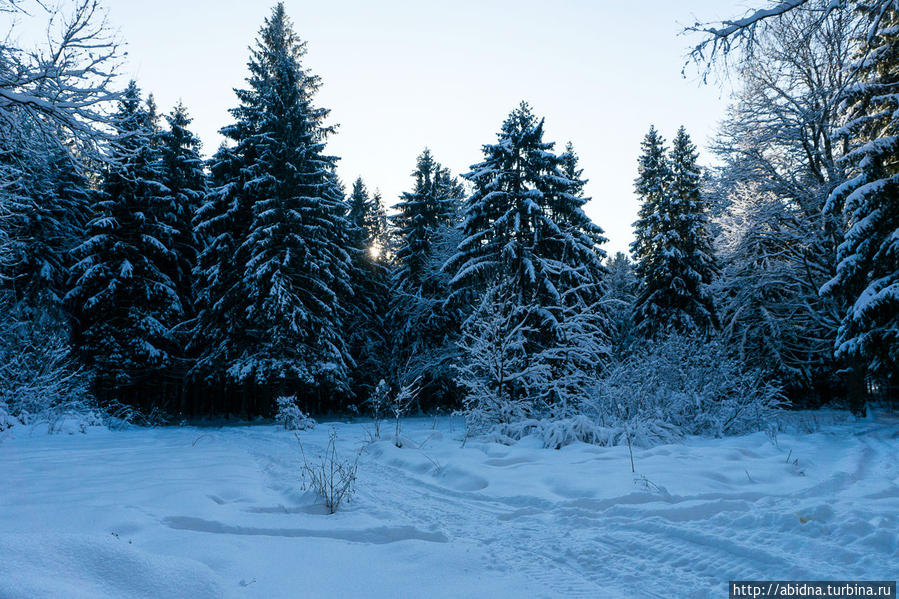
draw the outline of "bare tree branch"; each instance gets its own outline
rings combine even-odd
[[[48,9],[39,2],[35,3],[47,11],[46,43],[43,47],[28,51],[15,47],[8,41],[0,42],[0,125],[2,141],[12,147],[23,128],[29,132],[43,132],[48,140],[61,146],[71,155],[80,158],[102,159],[101,145],[106,141],[113,121],[110,110],[111,103],[121,95],[111,88],[120,62],[120,44],[110,29],[98,0],[76,0],[71,11],[65,13],[58,9]],[[0,0],[0,7],[28,15],[21,0]]]
[[[827,0],[823,3],[817,3],[810,0],[783,0],[767,8],[762,8],[750,11],[744,17],[718,22],[697,23],[684,29],[683,34],[701,34],[704,38],[690,50],[684,69],[691,63],[698,67],[704,82],[710,72],[713,65],[719,60],[726,61],[729,54],[735,50],[741,50],[745,53],[751,55],[759,34],[769,27],[770,22],[776,21],[789,13],[799,10],[804,10],[816,13],[818,23],[823,22],[834,10],[842,10],[846,8],[846,0]],[[879,0],[885,3],[893,0]]]

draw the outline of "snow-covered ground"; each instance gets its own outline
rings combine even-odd
[[[209,428],[179,427],[51,436],[21,429],[0,439],[0,597],[343,597],[723,597],[728,579],[896,579],[899,574],[899,419],[880,413],[864,421],[828,424],[813,434],[687,440],[680,444],[634,450],[636,483],[626,447],[607,448],[576,444],[554,452],[529,439],[510,447],[470,439],[461,447],[461,421],[412,419],[405,422],[406,447],[398,449],[387,439],[368,445],[361,457],[357,496],[337,514],[328,515],[311,494],[300,491],[297,442],[293,434],[268,425]],[[334,423],[345,456],[368,439],[369,423]],[[325,445],[330,424],[300,434],[308,455]]]

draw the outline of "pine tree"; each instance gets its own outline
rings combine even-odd
[[[678,130],[669,159],[666,155],[664,140],[652,126],[641,145],[643,152],[639,160],[635,189],[643,202],[635,228],[635,239],[631,247],[641,285],[635,308],[635,321],[639,332],[648,338],[669,330],[685,333],[703,334],[719,326],[709,286],[717,272],[708,231],[708,219],[700,190],[700,176],[695,147],[683,127]]]
[[[391,286],[390,324],[394,332],[393,372],[396,384],[401,385],[420,379],[419,401],[426,407],[438,404],[453,403],[456,392],[450,365],[455,354],[455,340],[460,320],[458,311],[447,303],[450,278],[441,268],[456,249],[457,239],[456,233],[462,189],[455,177],[435,160],[426,148],[417,159],[412,191],[403,193],[393,219],[395,242],[395,266]]]
[[[466,178],[474,184],[474,192],[466,202],[462,242],[448,266],[453,276],[453,301],[465,303],[487,295],[492,298],[488,306],[483,301],[465,325],[466,349],[485,347],[483,335],[496,336],[489,323],[504,323],[499,333],[517,336],[515,341],[499,340],[501,347],[510,341],[516,353],[531,361],[526,368],[531,373],[543,369],[558,376],[570,364],[573,348],[578,346],[584,359],[588,346],[579,342],[590,339],[588,360],[592,369],[598,368],[608,351],[609,322],[601,306],[604,252],[599,245],[605,241],[600,228],[591,222],[582,209],[587,200],[581,193],[583,186],[573,150],[561,156],[552,153],[554,143],[543,141],[543,121],[536,118],[527,104],[523,102],[504,122],[496,144],[484,145],[485,160],[473,166]],[[499,392],[503,388],[513,404],[524,396],[531,410],[567,408],[572,389],[564,390],[548,385],[526,383],[541,377],[510,378],[505,384],[487,385]],[[505,307],[510,313],[496,314],[497,306]],[[495,347],[497,342],[494,338],[486,346]],[[470,379],[465,384],[472,390]]]
[[[324,123],[329,111],[313,105],[313,99],[321,80],[304,69],[305,43],[298,38],[280,2],[262,27],[249,62],[248,88],[236,91],[241,104],[230,111],[237,122],[221,130],[235,145],[220,153],[213,167],[220,184],[198,216],[198,225],[216,249],[201,257],[202,279],[211,289],[205,290],[199,330],[215,343],[201,359],[201,365],[217,364],[225,369],[210,376],[232,386],[243,386],[241,412],[270,410],[272,397],[298,392],[307,409],[323,409],[325,403],[348,393],[348,374],[352,361],[344,340],[343,325],[347,310],[346,299],[352,295],[344,198],[335,170],[336,158],[325,154],[325,141],[335,128]],[[225,248],[235,250],[229,257],[220,252]]]
[[[836,354],[855,363],[850,390],[854,411],[863,412],[865,391],[864,377],[868,373],[888,384],[896,385],[899,368],[899,117],[899,8],[873,2],[858,2],[855,9],[870,23],[869,36],[863,44],[858,61],[849,68],[858,70],[860,83],[848,91],[845,104],[849,120],[841,133],[851,138],[852,146],[845,159],[852,171],[847,182],[834,190],[827,204],[827,211],[841,216],[845,226],[842,244],[838,245],[836,275],[823,287],[822,292],[843,298],[847,306],[836,338]]]
[[[172,246],[175,232],[165,220],[165,193],[159,156],[152,141],[155,135],[150,111],[142,105],[137,84],[130,82],[119,105],[114,143],[115,154],[103,179],[95,216],[88,225],[88,238],[74,251],[78,260],[74,266],[74,285],[67,295],[75,315],[74,340],[76,348],[97,376],[97,387],[100,392],[134,400],[146,407],[164,401],[165,397],[155,392],[171,356],[172,347],[171,328],[181,319],[182,310],[175,284],[167,274],[173,259]]]

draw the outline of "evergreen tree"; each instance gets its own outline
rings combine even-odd
[[[351,239],[353,247],[364,251],[374,258],[379,257],[385,250],[387,232],[386,227],[386,212],[379,192],[375,191],[371,196],[361,176],[354,181],[351,194],[348,199],[347,219],[351,228]]]
[[[174,282],[186,314],[191,315],[193,311],[192,271],[197,259],[198,246],[192,222],[195,214],[206,195],[206,178],[200,153],[201,142],[188,128],[191,122],[185,107],[180,102],[166,118],[168,129],[159,132],[159,145],[162,161],[162,181],[168,190],[165,196],[165,218],[174,230],[172,251],[175,255],[169,275]]]
[[[485,347],[483,336],[496,337],[496,332],[484,323],[502,323],[498,334],[515,336],[515,341],[492,339],[486,347],[512,345],[516,354],[528,362],[526,370],[560,374],[568,365],[574,346],[586,353],[587,347],[579,341],[590,339],[589,356],[583,354],[592,369],[598,368],[609,349],[602,342],[608,338],[609,322],[600,305],[605,253],[599,245],[605,241],[600,228],[591,222],[581,208],[586,203],[573,152],[558,156],[552,152],[554,143],[543,141],[543,121],[536,118],[527,104],[523,102],[504,122],[496,144],[484,145],[485,159],[464,176],[474,184],[474,192],[466,202],[462,242],[448,266],[453,274],[453,301],[465,303],[487,295],[492,298],[487,306],[483,301],[466,323],[465,348]],[[524,396],[531,410],[566,408],[573,393],[548,385],[526,383],[542,379],[528,376],[486,386],[506,395],[513,404]],[[496,314],[498,305],[510,312]],[[466,387],[473,389],[471,381],[466,379]],[[577,333],[569,330],[576,323]]]
[[[899,368],[899,140],[899,8],[877,2],[858,2],[855,9],[870,23],[869,36],[864,42],[857,62],[849,67],[859,72],[860,83],[849,89],[845,102],[849,121],[841,132],[851,138],[852,146],[845,159],[852,170],[848,181],[834,190],[828,202],[827,210],[842,217],[845,227],[842,243],[838,246],[836,275],[823,287],[822,292],[844,298],[847,305],[836,338],[836,354],[855,363],[850,389],[854,411],[864,412],[865,376],[867,372],[888,384],[896,385]]]
[[[419,401],[426,405],[453,403],[456,392],[450,365],[455,354],[455,339],[458,334],[459,317],[458,310],[447,303],[450,277],[441,268],[455,250],[457,242],[456,228],[463,191],[455,177],[435,160],[426,148],[417,159],[412,191],[403,193],[393,220],[395,240],[395,269],[392,277],[390,319],[394,335],[393,370],[397,385],[407,384],[419,379]]]
[[[498,136],[498,143],[484,146],[485,160],[473,166],[472,172],[464,176],[475,186],[473,195],[466,201],[463,227],[465,238],[450,266],[454,271],[454,293],[457,298],[476,295],[490,284],[504,277],[508,278],[512,290],[523,303],[535,301],[544,306],[562,305],[562,294],[572,290],[588,299],[597,297],[596,287],[601,283],[605,253],[599,246],[605,241],[601,228],[591,222],[581,208],[588,200],[581,195],[583,181],[569,178],[563,171],[564,163],[577,164],[573,154],[560,157],[552,152],[553,143],[543,141],[543,121],[536,118],[527,104],[523,102],[506,120]]]
[[[557,193],[556,201],[550,205],[550,216],[559,227],[562,234],[557,242],[555,250],[559,255],[582,252],[584,248],[593,248],[593,255],[583,254],[579,268],[570,267],[561,271],[564,285],[570,288],[577,288],[585,301],[592,304],[601,299],[604,294],[606,267],[598,268],[594,259],[598,258],[600,262],[606,258],[606,253],[600,247],[607,242],[603,230],[589,219],[583,209],[590,198],[584,196],[584,190],[587,180],[582,178],[583,170],[579,166],[579,158],[574,149],[573,143],[569,141],[565,147],[565,151],[559,156],[560,170],[567,180],[560,183],[561,191]]]
[[[323,409],[329,401],[348,393],[348,373],[352,363],[343,335],[347,298],[352,295],[344,198],[335,170],[336,158],[325,154],[325,140],[335,129],[324,123],[329,111],[312,105],[321,81],[306,71],[301,63],[306,50],[279,2],[262,27],[249,62],[248,89],[236,91],[241,105],[231,110],[236,122],[221,131],[235,146],[220,152],[212,167],[219,184],[198,216],[198,228],[212,239],[200,262],[205,286],[199,334],[214,341],[200,365],[217,365],[212,378],[228,385],[243,387],[241,411],[264,411],[270,409],[272,396],[297,393],[308,408]],[[233,248],[234,253],[226,256],[220,251]]]
[[[463,194],[461,187],[448,171],[435,160],[427,147],[417,159],[416,168],[412,175],[415,181],[413,191],[403,193],[400,202],[396,204],[397,214],[392,218],[399,243],[396,253],[397,270],[394,276],[394,285],[399,289],[416,291],[422,288],[426,277],[425,268],[435,240],[435,232],[442,227],[455,225],[458,215],[459,203]]]
[[[190,377],[201,387],[214,392],[205,394],[212,403],[195,407],[192,411],[226,412],[232,409],[234,385],[226,375],[228,367],[241,346],[248,342],[242,329],[227,324],[237,308],[243,277],[243,268],[234,259],[239,245],[246,236],[252,212],[251,206],[241,191],[239,179],[241,172],[240,158],[232,149],[223,144],[209,162],[210,179],[207,193],[194,218],[194,229],[200,249],[194,269],[194,295],[196,318],[190,332],[189,353],[197,358]],[[216,402],[220,397],[224,403]]]
[[[85,178],[67,154],[53,143],[39,143],[40,152],[30,155],[21,164],[23,168],[20,200],[8,214],[11,226],[12,254],[0,263],[0,277],[12,284],[15,304],[28,313],[28,317],[43,320],[45,324],[64,325],[63,297],[68,289],[68,275],[72,262],[72,251],[81,243],[89,216],[92,196]]]
[[[643,152],[639,160],[635,189],[643,202],[635,228],[635,239],[631,247],[641,285],[635,308],[635,321],[639,332],[650,338],[669,329],[683,333],[704,333],[719,326],[709,286],[717,272],[708,231],[708,219],[700,190],[700,176],[695,147],[682,126],[679,130],[668,160],[663,139],[652,126],[641,145]]]
[[[173,261],[172,245],[176,233],[166,221],[165,193],[159,156],[152,142],[154,135],[150,111],[142,105],[138,86],[132,81],[125,91],[117,113],[113,160],[103,179],[95,216],[88,225],[88,237],[75,251],[78,260],[74,266],[74,285],[67,295],[75,315],[74,338],[76,348],[97,376],[97,388],[102,393],[142,402],[145,407],[165,400],[156,391],[171,357],[172,348],[171,329],[181,318],[182,310],[175,284],[167,274]]]
[[[351,313],[348,318],[348,343],[355,366],[352,378],[352,393],[358,399],[365,400],[370,396],[383,375],[385,357],[389,355],[389,344],[386,324],[389,295],[389,271],[386,259],[386,215],[378,192],[371,196],[361,178],[357,178],[353,185],[348,201],[347,219],[349,223],[350,251],[353,262],[353,293]]]
[[[606,293],[604,301],[614,326],[613,347],[618,355],[622,355],[633,341],[634,333],[633,314],[639,283],[635,273],[634,266],[625,253],[621,252],[617,253],[607,261],[607,272]]]

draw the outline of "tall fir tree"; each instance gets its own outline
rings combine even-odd
[[[402,194],[400,202],[395,205],[397,213],[392,219],[399,242],[396,252],[397,270],[394,277],[394,285],[406,289],[416,289],[425,285],[425,268],[435,240],[435,232],[442,227],[455,225],[458,217],[459,205],[463,194],[461,187],[452,175],[433,158],[427,147],[417,159],[416,168],[412,175],[414,182],[413,190]]]
[[[119,103],[111,166],[104,174],[94,217],[88,225],[87,239],[75,250],[77,261],[73,267],[74,283],[67,296],[75,316],[74,345],[97,377],[97,389],[102,395],[131,400],[144,407],[165,403],[166,368],[170,363],[172,348],[171,328],[180,321],[183,312],[175,283],[168,274],[174,258],[172,248],[175,231],[166,220],[165,191],[159,154],[153,141],[155,137],[151,110],[143,105],[137,85],[131,81]]]
[[[63,306],[63,298],[68,289],[73,250],[81,243],[90,214],[93,197],[86,178],[67,153],[60,148],[46,141],[40,144],[41,152],[33,155],[23,164],[24,202],[7,214],[13,227],[11,248],[15,252],[5,260],[0,260],[0,277],[12,284],[16,304],[29,319],[33,318],[65,328],[66,323]]]
[[[538,119],[524,102],[504,122],[496,143],[483,146],[485,159],[465,175],[475,189],[466,202],[462,243],[447,267],[453,272],[453,301],[474,304],[479,297],[490,297],[489,305],[482,302],[467,322],[465,347],[473,351],[509,346],[519,358],[525,355],[529,372],[555,372],[555,378],[563,381],[562,371],[574,365],[574,356],[591,364],[577,363],[580,368],[597,369],[606,355],[610,323],[600,304],[604,271],[603,231],[588,218],[581,207],[588,201],[581,192],[583,185],[573,151],[559,156],[552,152],[554,144],[543,140],[543,121]],[[486,386],[494,393],[507,396],[514,402],[527,395],[531,407],[567,405],[568,392],[550,385],[523,382],[545,380],[544,374],[494,381]],[[496,314],[496,306],[502,306],[510,314]],[[470,376],[466,385],[473,389]],[[517,341],[508,344],[510,336]]]
[[[189,129],[191,119],[180,101],[166,118],[168,127],[159,132],[159,149],[161,154],[162,180],[167,189],[165,196],[165,215],[174,230],[172,250],[175,255],[169,276],[175,282],[186,316],[193,315],[192,270],[197,261],[198,245],[192,221],[206,194],[207,182],[203,162],[200,153],[201,145],[199,140]]]
[[[605,242],[602,230],[588,218],[581,207],[589,200],[582,195],[583,181],[567,177],[563,167],[577,163],[574,154],[558,156],[552,152],[554,144],[543,140],[543,121],[537,118],[526,103],[521,103],[504,122],[496,144],[484,145],[485,161],[475,165],[465,177],[474,184],[474,192],[465,203],[463,231],[465,237],[450,266],[454,271],[454,295],[460,299],[477,294],[492,282],[506,277],[521,303],[536,301],[542,305],[560,305],[563,292],[574,290],[589,300],[597,297],[596,287],[601,284],[605,254],[600,245]]]
[[[577,268],[572,268],[573,264],[562,271],[564,285],[570,288],[579,288],[578,294],[589,304],[594,304],[602,298],[605,292],[607,270],[604,266],[597,268],[597,258],[600,264],[607,256],[602,247],[607,241],[602,228],[593,223],[583,210],[590,198],[585,196],[584,189],[587,182],[579,165],[579,158],[570,140],[565,147],[565,151],[559,156],[561,172],[567,180],[560,182],[556,200],[550,206],[550,216],[559,227],[561,234],[556,242],[555,252],[562,257],[570,253],[575,255],[587,248],[593,248],[593,255],[583,254]]]
[[[635,189],[642,202],[638,220],[635,224],[635,241],[630,246],[641,285],[635,306],[635,323],[639,333],[649,338],[668,331],[691,334],[704,334],[719,326],[709,286],[717,272],[708,229],[708,217],[701,193],[701,180],[695,147],[683,127],[678,130],[669,159],[662,136],[652,126],[643,141]]]
[[[417,379],[421,390],[418,397],[424,407],[455,402],[456,391],[450,366],[455,353],[455,341],[460,321],[458,310],[447,303],[449,277],[441,268],[454,250],[457,242],[456,230],[463,190],[456,178],[434,158],[426,148],[417,158],[412,191],[403,193],[392,220],[394,229],[394,269],[391,286],[390,324],[394,332],[393,377],[396,384],[408,384]]]
[[[607,261],[607,268],[608,274],[604,302],[614,325],[613,342],[613,348],[618,356],[623,356],[634,340],[634,326],[633,321],[634,307],[639,286],[633,263],[624,252],[619,251]]]
[[[837,334],[835,353],[853,364],[849,385],[853,411],[863,413],[866,393],[865,376],[870,374],[895,390],[899,380],[899,236],[899,87],[899,10],[894,3],[864,2],[855,3],[855,8],[868,23],[868,36],[861,45],[858,59],[849,69],[858,71],[859,83],[849,89],[844,102],[849,121],[839,133],[851,139],[851,148],[845,158],[851,171],[847,182],[835,189],[828,200],[827,212],[840,216],[845,226],[842,243],[838,246],[836,274],[823,288],[823,292],[843,299],[846,306]]]
[[[194,230],[198,243],[199,251],[193,273],[195,320],[190,330],[189,353],[196,358],[190,377],[196,389],[205,389],[208,403],[200,404],[196,392],[193,398],[199,402],[192,407],[192,413],[205,412],[218,413],[232,410],[237,385],[226,375],[230,362],[245,342],[244,331],[237,327],[227,326],[228,320],[236,308],[244,269],[234,260],[239,244],[246,235],[253,209],[241,192],[241,160],[233,149],[223,143],[209,162],[209,189],[194,217]]]
[[[219,152],[211,168],[219,183],[198,215],[198,228],[212,239],[200,262],[201,278],[210,289],[204,290],[198,330],[214,342],[199,364],[217,366],[208,376],[240,391],[240,412],[266,412],[274,395],[296,394],[307,409],[324,410],[349,392],[348,376],[352,363],[344,338],[343,325],[352,291],[348,233],[342,189],[335,173],[336,158],[325,154],[325,140],[335,129],[325,123],[329,111],[312,104],[321,81],[301,65],[307,48],[294,31],[282,3],[278,3],[262,27],[249,62],[248,89],[236,90],[240,105],[230,111],[236,122],[221,131],[235,146]],[[233,249],[233,255],[222,255],[223,249]]]
[[[351,311],[347,319],[347,335],[349,348],[354,364],[352,375],[352,394],[356,400],[366,400],[382,378],[386,359],[390,355],[387,316],[389,296],[390,273],[386,257],[386,214],[378,192],[371,196],[362,179],[357,177],[348,200],[347,219],[349,223],[350,251],[353,263],[352,278],[354,291],[351,304]]]

